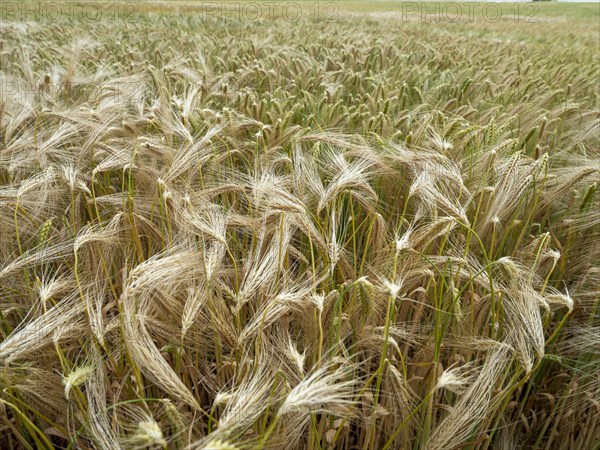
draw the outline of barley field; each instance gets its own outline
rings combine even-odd
[[[599,4],[500,4],[489,10],[477,3],[471,15],[435,4],[384,2],[307,2],[222,14],[223,3],[96,3],[91,17],[82,2],[60,12],[18,2],[2,2],[0,41],[0,449],[207,449],[588,450],[600,448],[600,59]]]

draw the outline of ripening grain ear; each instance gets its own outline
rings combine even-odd
[[[443,384],[454,383],[463,387],[464,391],[455,403],[452,409],[438,424],[432,432],[427,447],[434,449],[442,449],[451,448],[466,440],[473,427],[480,423],[488,415],[498,408],[498,403],[492,387],[499,376],[505,369],[506,364],[511,361],[506,347],[502,345],[487,355],[485,361],[478,371],[473,374],[475,378],[471,384],[467,386],[468,379],[458,379],[448,371],[444,372],[438,380],[437,388],[444,387]]]
[[[125,343],[130,350],[131,357],[139,366],[140,370],[167,392],[196,409],[201,409],[198,403],[188,388],[174,372],[161,355],[146,326],[146,315],[149,314],[154,290],[167,292],[176,288],[198,269],[200,263],[197,252],[174,248],[171,255],[158,255],[137,266],[130,274],[120,299],[120,303],[123,310],[124,320]]]
[[[107,411],[107,397],[106,376],[102,358],[95,349],[92,352],[93,360],[90,362],[94,370],[85,381],[85,390],[87,401],[89,406],[90,426],[90,434],[93,440],[98,445],[104,448],[112,448],[119,449],[123,448],[118,435],[113,427],[111,423],[110,416]]]
[[[226,439],[229,435],[233,438],[243,435],[245,431],[260,418],[266,408],[278,400],[272,397],[272,390],[280,385],[281,381],[277,377],[273,378],[273,373],[267,360],[251,361],[247,359],[248,364],[243,367],[243,375],[232,390],[220,393],[215,399],[218,403],[223,402],[224,406],[219,420],[218,427],[213,434],[215,438]],[[222,406],[217,404],[214,406]]]
[[[317,214],[336,197],[342,191],[347,190],[358,198],[365,198],[365,205],[369,205],[368,201],[376,201],[376,194],[368,182],[367,174],[372,165],[367,160],[360,160],[350,163],[346,159],[343,154],[332,152],[329,153],[330,163],[336,173],[319,200],[317,208]]]
[[[322,367],[309,375],[297,385],[293,387],[279,407],[277,417],[296,416],[300,424],[312,413],[319,411],[331,411],[335,414],[342,412],[344,406],[347,409],[355,404],[354,396],[356,395],[355,389],[359,381],[350,378],[350,367],[341,367],[334,370],[330,367]]]
[[[196,319],[200,309],[206,301],[207,297],[207,293],[206,286],[203,285],[188,289],[188,293],[181,319],[181,331],[182,339],[184,339],[188,331]]]
[[[25,358],[30,354],[50,346],[53,340],[69,340],[81,333],[84,328],[84,308],[79,299],[78,291],[74,291],[55,306],[39,317],[28,322],[12,332],[0,345],[0,360],[7,364],[18,359]]]

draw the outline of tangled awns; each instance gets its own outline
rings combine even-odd
[[[600,203],[599,33],[597,27],[573,26],[583,19],[457,23],[400,20],[392,13],[340,12],[335,20],[229,20],[149,7],[132,21],[5,21],[0,26],[0,441],[1,449],[463,449],[594,449],[600,440]]]

